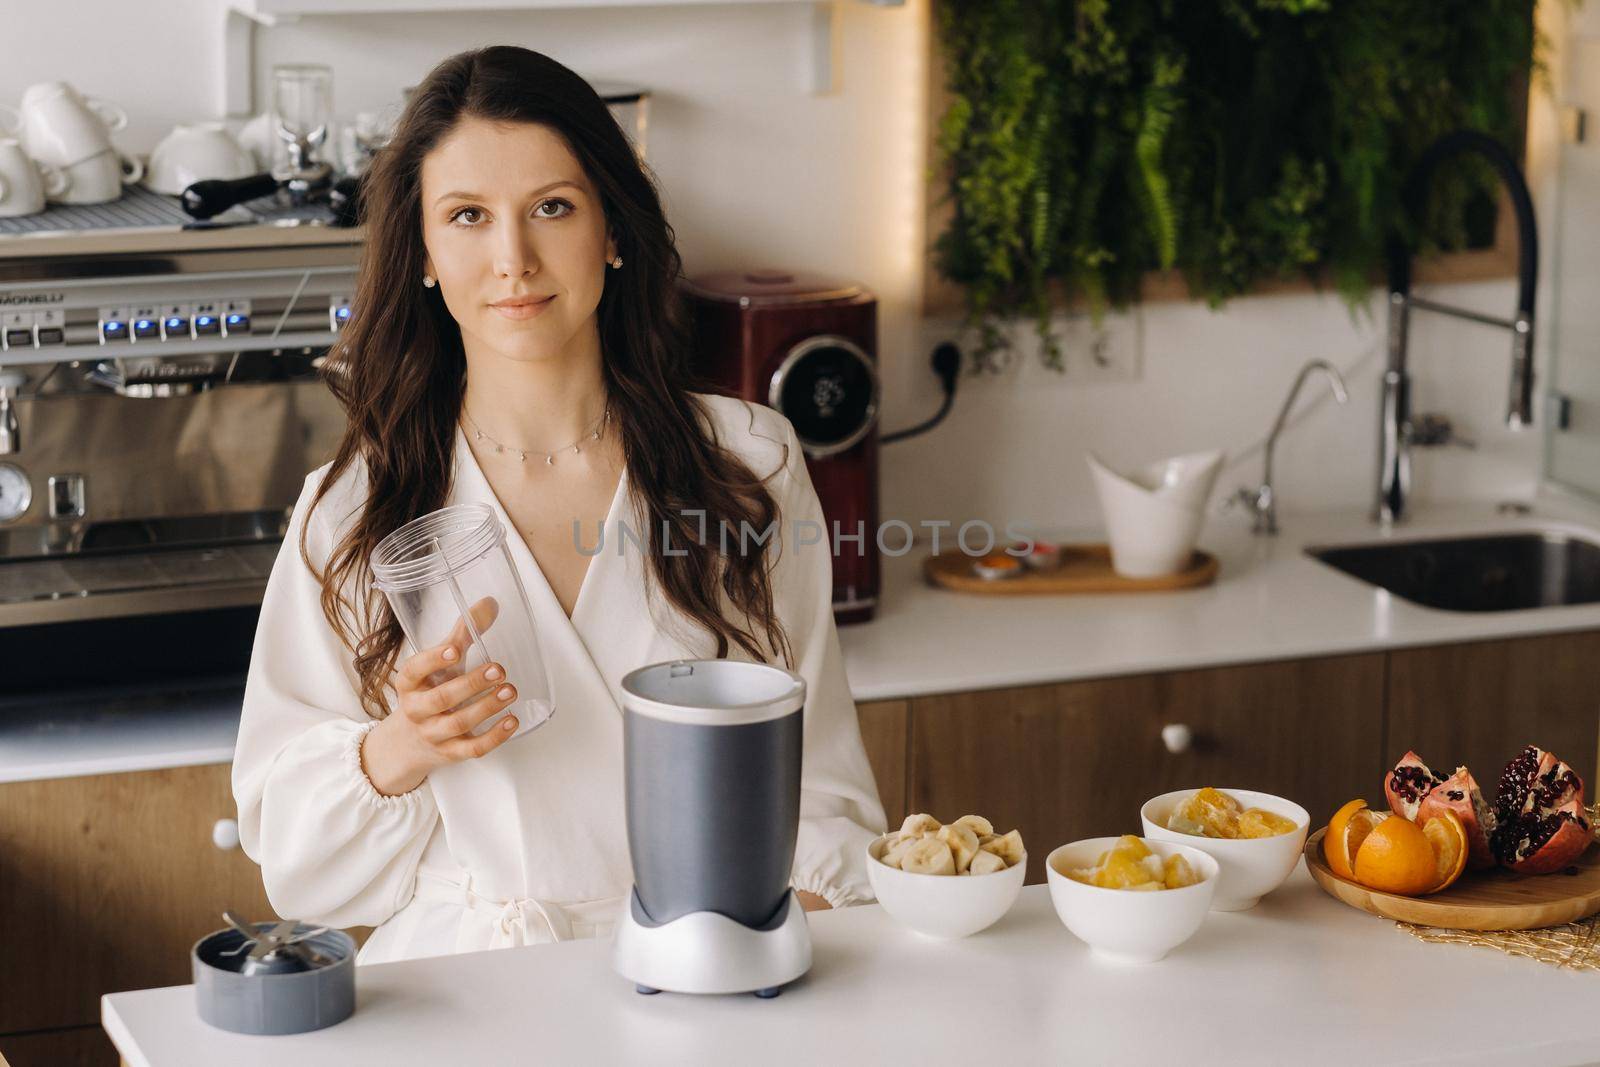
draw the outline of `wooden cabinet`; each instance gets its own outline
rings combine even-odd
[[[908,703],[905,699],[858,704],[858,717],[863,743],[874,774],[890,828],[897,828],[907,813],[906,784],[907,736]]]
[[[12,1067],[117,1067],[121,1060],[113,1044],[99,1025],[0,1036],[0,1063]]]
[[[1048,849],[1079,837],[1140,832],[1139,807],[1145,799],[1169,790],[1207,785],[1258,789],[1294,798],[1314,813],[1329,811],[1363,782],[1376,783],[1382,770],[1383,655],[1374,654],[1179,672],[917,698],[910,706],[909,807],[948,821],[968,812],[989,816],[1000,831],[1019,828],[1029,848],[1028,883],[1042,882]],[[1161,735],[1167,724],[1186,725],[1193,739],[1185,751],[1170,752]]]
[[[1385,760],[1391,766],[1411,748],[1437,773],[1448,774],[1460,763],[1469,766],[1481,789],[1492,797],[1504,765],[1528,743],[1559,754],[1584,778],[1591,802],[1600,786],[1596,752],[1600,745],[1600,631],[1582,632],[1402,650],[1389,653],[1388,712]]]
[[[198,938],[222,926],[220,910],[228,906],[250,916],[272,916],[256,865],[239,849],[220,850],[211,843],[214,823],[236,817],[227,764],[0,785],[0,1034],[99,1024],[101,993],[189,983],[189,949]]]
[[[1382,774],[1410,747],[1443,772],[1465,761],[1491,796],[1501,767],[1529,742],[1554,751],[1580,770],[1595,795],[1600,777],[1600,630],[1305,660],[1265,663],[913,698],[907,703],[904,764],[895,758],[893,701],[877,706],[874,766],[885,789],[883,766],[905,776],[906,811],[927,811],[944,820],[971,812],[989,816],[1000,829],[1020,828],[1030,847],[1029,883],[1042,881],[1047,848],[1076,838],[1138,831],[1141,801],[1161,792],[1206,784],[1260,789],[1296,799],[1319,822],[1351,796],[1381,801]],[[1192,740],[1183,751],[1170,752],[1162,736],[1167,725],[1183,725]]]

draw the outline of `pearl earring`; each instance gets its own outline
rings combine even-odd
[[[611,268],[618,269],[622,268],[623,262],[622,257],[619,255],[610,262]]]
[[[432,275],[424,274],[423,277],[423,284],[425,287],[432,288],[435,286],[436,282]]]

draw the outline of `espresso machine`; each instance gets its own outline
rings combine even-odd
[[[360,231],[333,225],[277,226],[267,222],[201,229],[156,219],[155,209],[182,217],[170,198],[136,189],[90,218],[77,206],[0,224],[0,593],[0,654],[6,696],[22,702],[15,714],[43,720],[62,717],[63,685],[86,690],[84,707],[237,707],[263,591],[305,474],[330,456],[344,428],[344,414],[319,377],[318,366],[347,320],[360,250]],[[23,232],[20,225],[60,221],[61,229]]]
[[[676,660],[638,668],[622,678],[627,830],[635,883],[614,927],[613,966],[642,993],[747,993],[768,999],[811,967],[811,942],[803,909],[790,883],[798,830],[805,680],[796,673],[770,665],[734,660]]]

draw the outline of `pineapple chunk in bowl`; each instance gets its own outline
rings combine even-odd
[[[1191,846],[1133,838],[1101,837],[1065,844],[1051,852],[1045,864],[1052,903],[1061,921],[1099,957],[1119,962],[1151,962],[1161,959],[1197,932],[1208,912],[1217,882],[1218,865],[1212,857]],[[1117,854],[1128,840],[1137,841],[1145,856],[1126,861]],[[1169,874],[1179,857],[1188,876],[1171,880],[1156,873]],[[1149,871],[1138,869],[1149,863]]]
[[[1219,830],[1207,817],[1185,820],[1186,803],[1203,790],[1190,788],[1166,793],[1146,801],[1140,812],[1144,835],[1151,840],[1185,844],[1215,857],[1221,871],[1211,908],[1222,911],[1245,911],[1283,883],[1298,863],[1309,828],[1310,814],[1295,802],[1267,793],[1232,788],[1212,791],[1235,801],[1238,810],[1231,818],[1235,823],[1252,811],[1263,813],[1245,820],[1241,832],[1260,835],[1225,839],[1204,833],[1208,825],[1213,833]]]

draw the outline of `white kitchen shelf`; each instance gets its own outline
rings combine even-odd
[[[809,90],[816,96],[834,92],[834,62],[837,28],[836,10],[841,0],[465,0],[460,4],[439,0],[227,0],[221,109],[228,116],[247,117],[255,112],[253,100],[253,32],[256,25],[269,26],[317,15],[459,13],[469,11],[542,11],[632,7],[788,5],[803,4],[811,9],[812,58]],[[874,6],[903,6],[906,0],[856,0]]]

